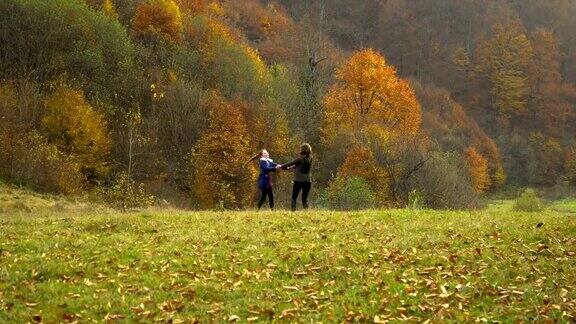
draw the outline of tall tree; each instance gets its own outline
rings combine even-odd
[[[525,114],[529,92],[528,68],[533,56],[533,49],[527,36],[521,31],[519,26],[496,26],[492,37],[486,40],[479,48],[480,63],[477,68],[480,74],[487,79],[489,85],[490,103],[501,127],[508,130],[513,117],[519,117]]]
[[[208,129],[204,133],[193,148],[191,158],[191,171],[189,181],[196,201],[201,208],[240,208],[248,206],[251,200],[251,195],[247,188],[251,189],[255,174],[254,166],[245,164],[252,152],[247,129],[244,117],[240,111],[214,93],[212,95]]]

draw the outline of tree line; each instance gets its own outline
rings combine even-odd
[[[405,206],[415,194],[431,208],[476,208],[479,196],[509,186],[568,186],[576,184],[574,61],[569,1],[490,2],[435,0],[415,4],[409,1],[356,1],[350,14],[344,15],[348,1],[256,1],[150,0],[9,0],[1,2],[0,65],[0,178],[41,191],[67,194],[94,193],[123,208],[161,202],[188,208],[246,208],[254,205],[256,167],[245,162],[258,150],[266,147],[276,161],[289,160],[300,142],[311,142],[315,147],[317,203],[336,208],[355,206]],[[287,201],[290,177],[279,175],[277,188],[286,188],[279,200]]]

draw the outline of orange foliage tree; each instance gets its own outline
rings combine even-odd
[[[368,183],[375,194],[378,201],[385,202],[390,200],[390,180],[386,169],[378,165],[375,159],[374,154],[369,148],[358,145],[350,149],[343,163],[339,168],[335,181],[337,182],[341,179],[354,178],[362,178]],[[329,190],[335,190],[339,189],[331,186]]]
[[[370,158],[377,169],[371,170],[378,174],[374,179],[366,176],[365,180],[370,184],[381,199],[386,199],[388,191],[392,200],[396,200],[403,183],[413,174],[412,167],[402,161],[404,155],[415,153],[414,156],[419,156],[418,152],[410,152],[410,148],[403,147],[398,140],[403,137],[419,138],[421,123],[421,110],[414,92],[408,83],[397,76],[394,68],[388,65],[381,55],[369,48],[357,52],[337,70],[336,76],[338,81],[328,92],[324,100],[324,112],[321,139],[326,149],[341,153],[331,158],[336,159],[340,158],[344,165],[351,166],[354,158],[368,154],[365,150],[353,149],[358,145],[371,148],[371,153],[380,158]],[[421,161],[412,161],[416,167],[422,167]],[[341,154],[343,147],[352,149]]]
[[[191,175],[189,181],[195,198],[199,206],[203,208],[239,208],[246,207],[251,202],[252,196],[246,189],[253,187],[256,171],[253,165],[245,163],[252,153],[247,128],[241,111],[234,107],[214,93],[209,100],[210,111],[208,127],[193,148],[191,156]]]
[[[488,160],[479,153],[477,152],[475,148],[471,147],[465,150],[465,158],[468,165],[470,177],[474,188],[478,193],[483,193],[490,188],[491,182],[488,165]]]
[[[133,28],[136,34],[142,37],[146,37],[151,35],[155,35],[165,37],[174,42],[179,42],[181,38],[181,34],[183,26],[182,17],[178,4],[172,0],[150,0],[139,5],[132,20]]]
[[[107,160],[112,144],[108,131],[107,123],[103,116],[86,102],[83,92],[64,86],[60,86],[44,100],[44,105],[46,110],[41,122],[48,139],[61,151],[70,154],[78,163],[88,177],[102,177],[108,172]]]
[[[385,130],[390,134],[415,134],[419,131],[421,122],[420,107],[413,91],[407,82],[397,77],[395,69],[387,64],[384,58],[372,49],[366,49],[357,52],[342,66],[337,71],[336,76],[339,82],[330,89],[325,99],[325,111],[323,133],[324,141],[330,141],[335,138],[338,132],[357,133],[367,126],[372,125],[377,125]]]

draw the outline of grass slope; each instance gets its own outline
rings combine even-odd
[[[405,210],[340,213],[313,211],[305,213],[271,212],[205,212],[151,211],[127,214],[115,214],[103,208],[61,209],[66,202],[35,204],[42,207],[23,209],[0,200],[0,284],[0,322],[42,321],[47,322],[83,322],[109,320],[134,321],[170,320],[174,322],[197,320],[204,322],[236,320],[241,321],[377,321],[400,320],[465,321],[484,320],[573,321],[576,315],[576,272],[576,218],[571,214],[551,210],[537,214],[515,213],[496,208],[475,212],[410,211]],[[23,194],[14,190],[9,196]],[[53,198],[35,197],[47,201]]]

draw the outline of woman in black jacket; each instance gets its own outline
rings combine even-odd
[[[295,172],[292,195],[291,207],[292,211],[296,210],[297,199],[301,190],[302,192],[302,202],[304,210],[308,208],[308,203],[307,199],[311,188],[311,178],[312,156],[312,151],[311,146],[307,143],[303,143],[300,148],[300,155],[298,158],[291,162],[281,165],[282,170],[294,168]]]

